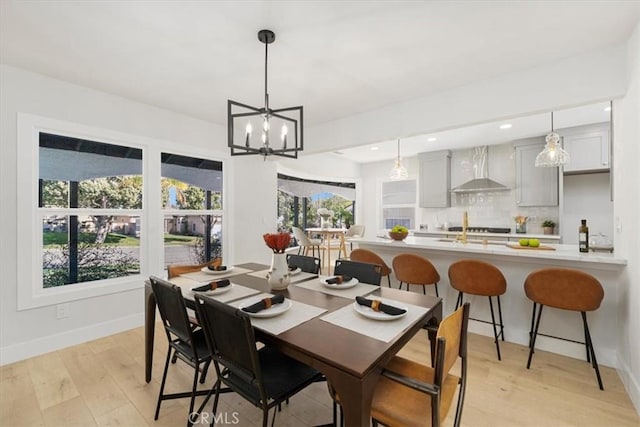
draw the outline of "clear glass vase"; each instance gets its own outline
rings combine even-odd
[[[516,223],[516,225],[515,232],[519,234],[524,234],[528,231],[527,230],[526,222],[524,223]]]
[[[287,263],[286,254],[282,253],[274,253],[272,256],[272,261],[271,266],[267,274],[267,281],[271,290],[282,290],[287,288],[290,283],[290,274]]]

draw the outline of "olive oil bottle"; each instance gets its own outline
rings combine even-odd
[[[589,251],[589,230],[587,224],[587,220],[582,218],[581,223],[579,230],[579,251],[585,253]]]

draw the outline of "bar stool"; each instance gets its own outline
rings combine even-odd
[[[386,264],[382,258],[374,252],[364,249],[359,248],[352,251],[350,255],[350,259],[354,261],[376,264],[382,266],[381,275],[386,276],[388,280],[388,286],[391,287],[390,279],[390,275],[392,271],[390,267]]]
[[[506,279],[499,269],[490,263],[470,259],[468,260],[461,260],[454,263],[449,267],[448,274],[451,286],[455,289],[459,291],[456,303],[455,310],[463,304],[463,294],[486,296],[489,298],[489,305],[491,312],[491,322],[477,319],[471,319],[473,320],[493,325],[494,336],[498,360],[501,360],[501,356],[499,344],[499,336],[504,342],[504,328],[501,310],[500,296],[506,292]],[[496,324],[492,298],[494,295],[497,299],[499,320],[499,324]],[[497,326],[500,326],[500,332],[497,331]]]
[[[440,279],[438,272],[430,261],[421,256],[407,253],[408,254],[400,254],[395,257],[392,262],[393,268],[396,277],[400,283],[399,289],[402,289],[402,284],[406,282],[407,288],[409,292],[409,285],[422,285],[424,294],[426,294],[426,285],[435,285],[436,296],[439,296],[437,285]]]
[[[604,390],[587,322],[586,312],[598,309],[604,297],[604,292],[602,286],[598,280],[592,276],[579,270],[556,268],[549,268],[536,271],[529,274],[524,283],[524,288],[526,296],[533,301],[533,308],[530,335],[530,350],[526,369],[530,368],[541,317],[542,309],[545,305],[550,307],[573,311],[579,311],[582,316],[584,330],[587,361],[591,363],[596,372],[597,379],[600,390]],[[536,309],[537,303],[541,305],[536,316]],[[548,335],[540,334],[546,336],[562,339]]]

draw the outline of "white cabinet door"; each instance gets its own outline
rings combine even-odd
[[[515,143],[516,163],[516,205],[524,207],[533,206],[558,206],[558,167],[535,167],[535,160],[537,155],[544,147],[544,143],[542,138],[535,138],[535,141],[529,140],[523,144]]]
[[[450,207],[450,167],[451,153],[448,149],[442,151],[427,153],[421,153],[418,155],[419,165],[420,186],[419,195],[419,206],[428,208],[437,207]]]
[[[597,129],[591,128],[586,128],[582,130],[575,128],[569,133],[563,134],[563,143],[564,149],[570,154],[570,162],[563,167],[564,173],[602,171],[609,170],[609,128],[608,126]]]

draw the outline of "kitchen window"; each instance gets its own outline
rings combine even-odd
[[[408,180],[386,181],[381,183],[381,216],[382,220],[380,225],[382,229],[390,229],[396,225],[402,225],[412,230],[415,224],[417,200],[417,185],[415,179],[406,179]]]

